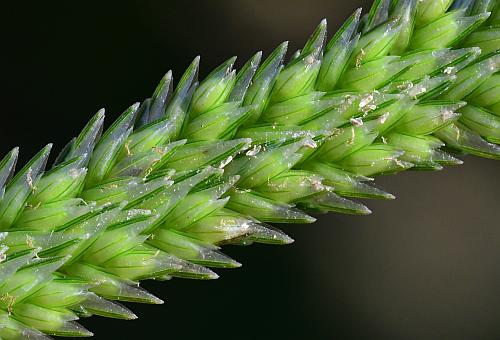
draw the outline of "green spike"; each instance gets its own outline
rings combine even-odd
[[[410,47],[412,50],[416,50],[447,47],[454,46],[462,40],[469,34],[481,25],[489,17],[489,13],[483,13],[472,16],[466,16],[462,10],[449,12],[449,13],[432,22],[418,28],[416,30],[412,37]]]
[[[470,129],[483,137],[488,141],[493,143],[500,144],[500,117],[493,112],[470,105],[467,105],[460,110],[461,116],[459,121]]]
[[[446,12],[454,0],[422,0],[417,2],[416,25],[420,27],[425,25],[436,20]]]
[[[131,106],[102,135],[103,111],[97,113],[78,136],[70,141],[58,156],[52,169],[43,174],[50,144],[12,178],[18,151],[13,149],[0,163],[0,339],[13,340],[24,338],[47,340],[46,335],[87,336],[92,334],[77,324],[75,319],[95,315],[121,319],[135,319],[136,315],[113,300],[157,304],[163,301],[138,286],[141,280],[167,281],[173,278],[214,279],[219,276],[207,267],[234,268],[241,264],[223,254],[220,247],[227,244],[249,245],[253,243],[288,244],[294,240],[268,223],[310,223],[316,221],[308,212],[331,212],[365,215],[371,212],[367,206],[347,198],[391,199],[395,197],[373,185],[371,176],[390,174],[405,170],[439,170],[445,166],[462,164],[451,152],[468,153],[500,160],[500,125],[498,27],[500,20],[499,0],[432,1],[428,0],[376,0],[370,12],[361,19],[361,10],[355,12],[322,50],[326,37],[326,21],[322,21],[303,47],[283,66],[288,43],[281,44],[259,67],[261,52],[256,53],[239,71],[233,70],[235,57],[229,59],[198,84],[199,57],[194,59],[174,89],[171,71],[164,76],[151,97]]]
[[[403,161],[399,158],[404,155],[404,151],[382,143],[380,144],[374,144],[366,146],[355,152],[343,159],[338,163],[341,168],[348,171],[366,176],[371,176],[389,174],[399,172],[413,167],[413,164],[408,162]]]
[[[162,79],[160,82],[151,98],[151,102],[149,110],[148,122],[152,122],[157,120],[163,117],[165,112],[166,105],[170,95],[171,95],[173,83],[172,76],[172,72],[168,71],[166,75]]]
[[[355,35],[361,13],[359,8],[343,25],[326,46],[325,51],[318,76],[316,86],[317,90],[330,91],[334,89],[347,66],[352,53],[358,42],[360,35]]]
[[[249,189],[245,190],[236,190],[231,193],[231,197],[227,205],[227,207],[242,214],[252,216],[263,222],[278,223],[313,223],[316,219],[304,213],[288,204],[274,201],[263,197],[254,192]]]
[[[353,52],[351,60],[351,66],[358,67],[365,63],[387,55],[396,42],[401,30],[401,26],[399,24],[399,19],[391,19],[373,30],[361,36],[357,45]]]
[[[89,159],[92,151],[100,136],[102,132],[104,120],[104,109],[101,109],[89,122],[85,127],[80,134],[75,140],[65,157],[65,160],[70,160],[76,157],[81,157],[87,160]],[[87,162],[82,160],[82,164],[86,164]]]
[[[102,136],[94,151],[88,167],[88,172],[86,180],[86,187],[91,187],[100,182],[111,168],[125,143],[127,138],[131,131],[131,126],[134,120],[139,104],[134,104],[123,113]]]
[[[246,94],[259,65],[262,56],[262,52],[258,52],[247,62],[237,74],[236,77],[235,84],[227,100],[229,102],[242,102]]]
[[[284,42],[275,49],[262,64],[258,69],[250,85],[244,98],[243,105],[246,106],[253,106],[254,108],[251,116],[247,120],[245,125],[249,125],[256,122],[267,104],[269,95],[275,82],[277,76],[281,69],[282,63],[288,47],[288,42]]]
[[[203,113],[190,121],[185,130],[183,137],[193,141],[206,140],[231,139],[237,131],[238,127],[244,123],[252,113],[252,107],[239,107],[239,102],[230,102],[219,106]]]
[[[236,57],[232,57],[212,72],[199,86],[194,93],[191,101],[190,112],[191,119],[214,108],[225,102],[226,98],[230,95],[236,80],[236,73],[232,70]]]
[[[26,201],[31,192],[36,191],[36,186],[45,167],[52,145],[53,144],[49,144],[36,155],[10,180],[5,190],[5,193],[0,204],[0,230],[4,230],[12,226],[22,212]]]

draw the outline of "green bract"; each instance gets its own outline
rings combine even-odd
[[[371,211],[353,198],[394,199],[392,195],[372,185],[373,176],[412,170],[440,170],[444,166],[462,163],[448,152],[468,153],[500,160],[500,0],[376,0],[370,12],[362,17],[360,9],[352,15],[330,41],[326,41],[326,21],[322,21],[301,50],[284,64],[288,43],[283,43],[260,64],[262,53],[255,54],[238,72],[233,69],[235,58],[231,58],[199,82],[198,78],[199,57],[192,62],[175,88],[171,71],[166,74],[150,98],[131,106],[103,133],[104,111],[99,111],[76,138],[63,149],[52,169],[45,171],[51,145],[44,148],[15,175],[18,150],[14,148],[0,163],[0,339],[46,339],[48,335],[90,336],[75,320],[94,315],[133,320],[136,316],[116,301],[126,301],[157,304],[163,302],[138,286],[143,279],[168,280],[172,278],[211,279],[219,277],[210,268],[235,268],[241,264],[223,254],[220,247],[227,243],[244,244],[259,243],[286,244],[294,240],[266,223],[314,223],[311,212],[336,212],[365,215]]]

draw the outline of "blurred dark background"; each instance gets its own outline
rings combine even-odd
[[[297,242],[287,247],[260,246],[225,248],[226,252],[245,264],[240,270],[220,270],[221,279],[211,282],[176,280],[161,283],[145,281],[144,286],[167,302],[160,306],[131,305],[132,309],[140,316],[139,320],[127,322],[96,317],[82,322],[96,334],[95,339],[398,339],[500,339],[500,200],[500,163],[466,156],[464,166],[448,169],[439,173],[410,173],[379,179],[378,183],[399,197],[395,202],[368,202],[375,214],[365,218],[333,214],[322,216],[316,225],[292,225],[283,227]],[[2,90],[1,99],[0,152],[5,153],[17,144],[22,149],[21,160],[25,161],[47,142],[54,142],[58,151],[100,107],[106,107],[109,123],[130,104],[149,96],[164,73],[172,68],[177,79],[196,54],[202,56],[201,77],[231,55],[239,55],[239,65],[259,49],[267,53],[283,40],[291,40],[290,52],[298,49],[322,18],[327,17],[331,33],[359,6],[367,8],[370,1],[325,0],[321,1],[139,1],[42,1],[2,2],[0,13]]]

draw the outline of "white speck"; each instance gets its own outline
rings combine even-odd
[[[455,72],[455,68],[453,67],[447,67],[443,70],[443,74],[444,72],[445,74],[449,75]]]
[[[219,168],[221,169],[223,168],[230,163],[233,159],[232,155],[231,157],[230,155],[229,157],[220,163]]]
[[[351,127],[351,138],[347,140],[347,144],[350,145],[352,145],[354,143],[355,137],[355,132],[354,127]]]
[[[311,183],[312,188],[316,191],[324,191],[325,189],[325,187],[320,180],[312,180]]]
[[[0,248],[0,262],[3,262],[7,257],[6,252],[7,252],[9,248],[5,245]]]
[[[317,148],[317,144],[314,140],[307,138],[309,139],[304,140],[304,146],[314,149],[315,148]]]
[[[396,164],[397,165],[402,168],[405,168],[406,167],[404,162],[403,162],[398,159],[394,159],[394,160]]]
[[[261,145],[254,145],[253,148],[252,148],[246,152],[246,155],[252,157],[256,156],[260,151],[261,151],[262,147]]]
[[[481,54],[482,52],[482,51],[480,47],[472,47],[471,49],[473,54],[477,55],[476,56]]]
[[[33,238],[31,236],[27,235],[26,236],[26,243],[29,248],[34,248]]]
[[[457,126],[453,125],[453,127],[455,131],[456,137],[455,135],[457,142],[460,138],[461,134],[460,130]]]
[[[305,59],[306,64],[311,65],[315,63],[316,59],[311,55],[309,56]]]
[[[441,117],[443,121],[447,121],[454,116],[454,112],[451,110],[443,110],[441,114]]]
[[[142,209],[131,209],[127,211],[127,217],[128,219],[133,218],[140,215],[147,216],[151,215],[151,211],[150,210]]]
[[[69,171],[69,173],[70,177],[74,180],[78,178],[82,173],[86,171],[86,169],[85,168],[77,169],[74,168]]]
[[[236,189],[234,190],[238,193],[246,193],[251,192],[251,189]]]
[[[391,113],[387,112],[383,114],[380,118],[380,122],[381,124],[385,124],[386,121],[390,114]]]
[[[413,82],[409,81],[411,82],[406,82],[397,86],[398,90],[403,91],[407,91],[414,87],[414,86]]]
[[[129,157],[133,155],[130,149],[130,140],[124,145],[126,152],[127,156],[129,156]]]
[[[348,94],[343,97],[342,102],[344,104],[351,105],[353,103],[354,99],[355,98],[351,95]]]
[[[361,126],[363,125],[363,121],[361,117],[360,119],[359,117],[357,118],[351,118],[350,120],[351,124],[353,124],[355,126]]]
[[[374,98],[373,94],[370,93],[362,98],[359,104],[359,108],[362,109],[372,102]]]
[[[33,183],[32,172],[32,168],[29,168],[26,177],[27,183],[33,193],[36,191],[36,188]]]
[[[356,56],[355,67],[358,68],[361,66],[362,62],[363,59],[366,53],[364,50],[365,49],[360,49],[360,51],[358,55]]]
[[[408,90],[408,95],[415,98],[419,95],[427,92],[427,89],[422,85],[417,85]]]

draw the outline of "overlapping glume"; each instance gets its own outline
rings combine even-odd
[[[369,13],[361,17],[361,10],[356,11],[325,46],[326,22],[322,21],[302,50],[295,52],[284,67],[287,44],[283,43],[260,65],[260,51],[236,73],[232,57],[198,83],[198,57],[193,61],[173,91],[172,74],[167,72],[150,99],[130,107],[103,133],[104,111],[99,111],[76,138],[63,149],[51,170],[45,171],[50,144],[14,175],[18,149],[14,149],[0,162],[0,339],[46,339],[48,335],[87,336],[92,334],[77,323],[77,318],[96,315],[133,320],[136,316],[117,301],[162,304],[161,300],[140,288],[138,282],[145,279],[168,280],[174,277],[198,279],[218,278],[210,268],[233,268],[241,265],[220,251],[221,244],[289,243],[294,240],[266,223],[310,223],[316,221],[308,212],[370,213],[369,209],[351,198],[394,199],[392,195],[370,184],[373,176],[408,170],[435,170],[462,163],[447,150],[500,159],[500,28],[500,2],[493,0],[376,0]]]

